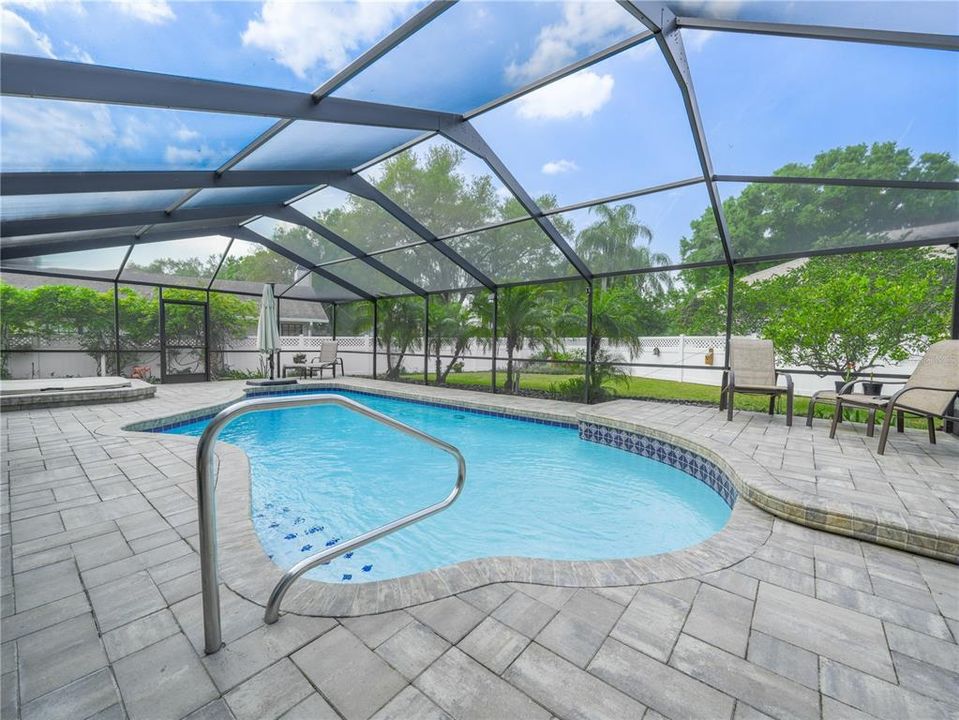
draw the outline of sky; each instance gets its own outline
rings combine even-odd
[[[817,152],[842,144],[893,140],[920,152],[959,152],[959,61],[955,52],[698,31],[682,31],[712,159],[717,173],[767,174],[789,161],[809,162]],[[222,2],[6,0],[1,9],[3,51],[302,91],[312,91],[421,8],[424,2]],[[531,195],[554,194],[562,205],[697,176],[701,171],[679,91],[656,45],[650,41],[473,119],[475,125]],[[459,112],[471,110],[645,28],[613,2],[483,2],[460,2],[337,91],[336,96]],[[274,119],[4,97],[0,106],[0,162],[4,170],[215,169],[274,123]],[[959,5],[951,2],[672,2],[678,13],[938,32],[959,32]],[[415,136],[408,131],[297,122],[244,162],[243,169],[286,167],[321,169],[362,163]],[[637,206],[655,231],[654,248],[678,258],[678,241],[705,206],[701,189],[646,197]],[[200,193],[193,206],[265,197],[261,193],[218,191]],[[47,207],[38,199],[5,203],[4,215]],[[81,212],[110,198],[70,199],[70,212]],[[578,224],[592,222],[587,212],[569,216]]]

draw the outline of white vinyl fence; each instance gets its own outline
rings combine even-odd
[[[720,385],[724,361],[724,336],[680,336],[640,337],[638,353],[625,346],[604,343],[603,347],[617,362],[641,364],[637,366],[621,366],[626,373],[633,376],[714,385]],[[61,337],[50,343],[33,345],[33,351],[7,353],[7,367],[12,378],[86,376],[103,375],[106,367],[106,356],[94,358],[84,353],[75,339]],[[337,337],[347,375],[371,375],[373,370],[373,342],[371,336]],[[256,337],[251,336],[232,342],[222,353],[223,366],[232,370],[254,372],[261,371],[263,358],[256,351]],[[280,371],[283,365],[292,365],[294,354],[305,354],[308,362],[318,354],[322,343],[333,338],[318,336],[281,336]],[[491,347],[476,343],[464,353],[462,372],[488,372],[491,367]],[[816,390],[832,388],[836,378],[794,373],[793,378],[798,394],[810,394]],[[159,378],[159,351],[139,353],[135,364],[150,366],[152,375]],[[407,372],[418,373],[423,371],[422,348],[415,348],[416,355],[406,357],[403,364]],[[912,358],[904,363],[876,370],[881,372],[908,374],[914,369],[918,358]],[[585,351],[586,338],[568,338],[562,343],[567,352]],[[499,342],[497,367],[505,370],[506,352],[504,343]],[[378,373],[386,372],[386,355],[380,348],[377,359]],[[538,351],[525,348],[515,353],[515,359],[527,360]],[[125,358],[125,372],[129,372],[132,358]],[[45,352],[47,346],[68,352]],[[445,348],[443,355],[452,354],[452,348]],[[429,371],[433,371],[435,360],[431,358]],[[449,358],[443,358],[443,367],[449,362]]]

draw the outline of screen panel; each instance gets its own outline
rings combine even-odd
[[[814,2],[783,2],[776,0],[754,0],[750,2],[724,2],[704,3],[698,0],[671,0],[665,4],[678,16],[705,17],[733,20],[806,24],[854,28],[940,34],[959,34],[959,13],[951,3],[934,0],[889,0],[882,2],[851,2],[830,0]]]
[[[276,169],[299,170],[348,170],[361,165],[417,137],[420,131],[349,124],[338,124],[300,120],[293,122],[237,164],[236,170],[263,170]]]
[[[858,247],[874,244],[926,241],[931,243],[959,237],[959,191],[760,183],[745,184],[719,183],[719,189],[731,238],[732,252],[737,259],[776,254]]]
[[[959,58],[955,52],[906,47],[741,34],[682,31],[715,171],[719,174],[812,176],[910,180],[955,180],[959,174],[956,163],[959,152]]]
[[[377,259],[420,287],[428,291],[445,291],[479,286],[479,282],[470,276],[465,271],[435,248],[426,244],[379,254]]]
[[[229,245],[229,239],[221,236],[207,236],[180,240],[138,243],[134,246],[120,276],[120,281],[164,284],[195,288],[207,288]]]
[[[495,175],[485,161],[439,136],[435,136],[363,171],[362,176],[439,237],[479,227],[496,221],[526,216],[526,211]]]
[[[422,6],[422,2],[330,3],[224,3],[207,0],[199,2],[62,3],[18,3],[7,10],[14,18],[9,32],[4,33],[4,51],[85,62],[95,62],[114,67],[310,92],[409,18]]]
[[[339,89],[334,96],[460,113],[473,109],[645,29],[638,21],[615,3],[596,3],[490,2],[479,0],[456,4]]]
[[[107,248],[43,255],[31,257],[4,259],[0,263],[4,269],[68,275],[76,277],[87,277],[113,280],[119,271],[129,246]]]
[[[344,280],[348,283],[377,297],[407,295],[412,292],[396,281],[360,260],[352,260],[325,266],[323,269],[336,277]]]
[[[182,207],[187,208],[196,208],[238,205],[263,205],[278,204],[295,197],[309,190],[311,186],[270,186],[263,187],[213,188],[204,189],[189,199]]]
[[[274,284],[274,294],[279,294],[302,278],[309,271],[294,262],[256,243],[234,239],[220,269],[210,288],[221,291],[245,292],[260,295],[265,284]]]
[[[244,226],[265,238],[272,240],[314,264],[322,263],[352,257],[349,253],[308,229],[302,226],[268,217],[260,217]]]
[[[444,241],[459,254],[497,283],[509,283],[567,277],[578,274],[575,269],[534,221],[528,220],[506,226],[479,231]]]
[[[69,193],[49,195],[22,195],[4,196],[0,205],[0,218],[5,221],[86,215],[111,214],[140,211],[162,211],[182,196],[185,191],[181,189],[172,190],[110,192],[102,193]]]
[[[702,183],[614,202],[591,206],[551,216],[572,247],[594,273],[604,273],[678,264],[689,261],[723,260],[723,252],[706,187]],[[701,240],[694,260],[685,259],[690,252],[689,240],[694,234]]]
[[[125,170],[166,170],[216,169],[274,123],[271,118],[123,106],[44,99],[4,97],[0,127],[0,161],[7,172]]]
[[[284,291],[283,296],[296,299],[314,299],[341,302],[345,302],[358,300],[359,296],[318,273],[310,272],[302,277],[298,282]]]
[[[421,238],[378,205],[368,200],[331,187],[327,187],[291,204],[293,208],[313,219],[366,252],[370,252],[420,242]]]
[[[649,41],[557,81],[475,118],[472,122],[527,191],[546,207],[576,203],[703,175],[685,108],[676,82],[655,42]]]

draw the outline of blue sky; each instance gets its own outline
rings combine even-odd
[[[683,31],[716,172],[766,174],[789,161],[808,162],[819,151],[842,144],[894,140],[917,151],[959,152],[959,67],[956,53],[869,45]],[[76,0],[8,0],[2,9],[4,51],[306,91],[312,90],[422,7],[423,3],[329,2],[80,2]],[[679,92],[655,45],[647,43],[475,119],[476,126],[532,194],[554,193],[564,205],[694,176],[699,168]],[[468,110],[643,29],[638,22],[614,3],[541,2],[537,3],[462,2],[338,91],[339,96],[457,111]],[[215,168],[272,124],[273,119],[8,98],[2,99],[2,164],[4,170]],[[957,32],[959,9],[951,2],[799,2],[711,4],[681,2],[680,11],[751,19],[844,23],[878,28]],[[373,157],[411,136],[408,132],[299,123],[246,163],[248,167],[329,167]],[[701,191],[647,197],[639,207],[656,228],[656,248],[677,256],[678,239],[704,208]]]

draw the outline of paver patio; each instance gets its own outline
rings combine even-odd
[[[773,518],[741,498],[736,509],[755,526],[770,529],[746,558],[712,572],[651,584],[582,588],[511,582],[490,584],[412,607],[359,617],[315,617],[286,613],[277,625],[263,626],[261,607],[222,585],[224,650],[203,656],[192,441],[172,436],[97,432],[103,428],[219,403],[240,395],[240,383],[161,386],[152,401],[4,413],[2,692],[4,718],[359,718],[735,718],[959,718],[959,569],[952,564]],[[826,424],[786,429],[782,418],[741,412],[728,424],[711,408],[624,402],[589,409],[622,420],[630,415],[713,437],[748,455],[797,492],[884,508],[905,519],[931,520],[952,528],[959,508],[959,442],[946,436],[932,448],[918,431],[895,437],[888,457],[875,457],[860,427],[846,425],[837,442],[828,441]],[[501,401],[541,412],[569,412],[567,404],[511,398]]]

